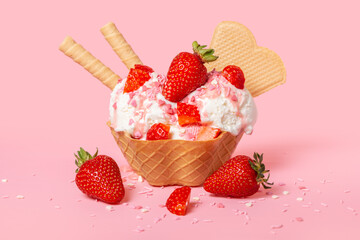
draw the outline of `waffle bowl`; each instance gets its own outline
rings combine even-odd
[[[130,165],[135,172],[145,178],[152,186],[178,185],[197,186],[201,185],[207,177],[220,167],[224,162],[228,160],[235,149],[243,134],[235,136],[228,132],[223,132],[215,139],[204,141],[168,140],[147,141],[134,139],[127,132],[117,132],[112,128],[109,122],[107,124],[110,128],[113,136],[117,144]]]
[[[147,141],[134,139],[128,133],[115,131],[111,126],[110,122],[107,122],[112,135],[124,156],[135,172],[143,177],[153,186],[179,185],[196,186],[202,185],[206,178],[214,172],[230,158],[242,136],[243,132],[235,136],[228,132],[222,132],[217,138],[206,141],[166,140]],[[216,50],[229,57],[217,60],[219,66],[213,64],[208,66],[208,70],[216,69],[221,70],[222,65],[239,64],[247,57],[242,54],[234,55],[233,49],[228,47],[233,42],[249,41],[249,52],[259,52],[258,48],[263,51],[259,54],[255,54],[255,57],[251,57],[253,63],[249,72],[250,76],[249,86],[255,86],[248,89],[253,96],[257,96],[280,84],[285,83],[285,68],[280,59],[274,52],[257,46],[254,38],[248,29],[240,24],[232,22],[221,22],[214,32],[212,44]],[[70,37],[66,37],[59,48],[61,51],[83,67],[106,86],[113,89],[121,77],[103,64]],[[100,29],[102,33],[114,51],[129,69],[136,64],[143,64],[113,23],[110,22]],[[226,38],[229,42],[220,41],[228,31],[231,37]],[[254,72],[261,72],[260,77],[252,77]],[[280,73],[278,78],[274,78],[273,72]],[[258,62],[266,62],[266,68]],[[245,78],[248,73],[244,70]],[[244,35],[249,37],[244,39]]]

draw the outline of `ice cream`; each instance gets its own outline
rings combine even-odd
[[[111,127],[116,131],[123,131],[128,133],[134,138],[142,140],[146,140],[146,133],[153,124],[158,123],[163,123],[171,126],[170,131],[171,139],[195,140],[201,125],[179,126],[176,108],[178,103],[171,102],[165,99],[161,92],[163,86],[166,80],[164,75],[153,72],[150,79],[142,86],[137,90],[128,93],[124,93],[125,79],[118,83],[111,94],[110,103],[110,117]],[[238,89],[224,78],[220,72],[213,71],[208,73],[208,80],[204,85],[198,88],[181,101],[181,102],[197,106],[201,119],[201,124],[229,132],[235,136],[239,134],[243,131],[247,134],[251,134],[256,120],[257,113],[255,104],[251,95],[246,89]]]

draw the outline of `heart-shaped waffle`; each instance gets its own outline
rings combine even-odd
[[[215,55],[220,56],[217,60],[206,65],[208,71],[215,69],[220,71],[228,65],[237,65],[243,70],[246,80],[245,85],[254,98],[255,97],[281,84],[285,83],[286,75],[286,71],[283,63],[279,56],[274,52],[264,47],[258,46],[254,37],[250,30],[240,23],[228,21],[224,21],[217,26],[213,35],[210,47],[215,50]]]

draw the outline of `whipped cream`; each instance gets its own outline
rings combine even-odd
[[[110,122],[115,131],[123,131],[127,132],[133,137],[137,139],[146,139],[146,133],[151,126],[156,123],[162,123],[170,125],[170,134],[172,139],[195,140],[200,127],[195,125],[182,127],[178,124],[176,109],[177,104],[166,100],[161,93],[162,87],[166,80],[165,75],[154,73],[150,74],[152,78],[137,90],[129,93],[123,93],[126,79],[118,83],[111,94],[110,103]],[[230,83],[219,72],[213,71],[208,74],[208,82],[194,91],[181,101],[182,102],[197,106],[200,114],[202,123],[231,133],[236,136],[243,131],[247,134],[251,134],[256,121],[257,113],[256,107],[250,93],[245,89],[238,89]]]

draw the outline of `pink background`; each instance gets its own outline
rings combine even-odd
[[[9,180],[0,184],[0,239],[94,239],[110,237],[114,239],[150,239],[154,238],[179,239],[219,239],[224,236],[229,239],[337,239],[346,237],[353,240],[360,225],[359,155],[359,57],[359,5],[357,1],[305,1],[295,4],[284,1],[251,1],[186,1],[110,1],[103,0],[96,3],[89,1],[35,1],[6,1],[0,8],[1,43],[0,48],[1,74],[0,101],[1,116],[0,125],[0,178]],[[259,45],[268,47],[281,55],[287,70],[287,83],[256,98],[259,116],[253,135],[244,137],[236,150],[237,154],[251,154],[255,151],[263,152],[275,186],[271,191],[262,191],[247,199],[230,199],[211,196],[201,188],[193,188],[192,197],[200,197],[200,202],[191,199],[191,206],[186,216],[177,218],[158,204],[164,204],[173,187],[153,188],[152,194],[139,194],[150,186],[129,179],[126,183],[126,198],[110,212],[106,208],[106,204],[89,199],[81,193],[73,182],[75,169],[73,153],[81,146],[92,152],[98,147],[102,153],[110,154],[122,167],[126,164],[107,127],[109,90],[57,49],[67,34],[71,36],[122,77],[126,77],[127,71],[98,30],[109,21],[113,21],[143,61],[159,72],[166,73],[171,59],[180,51],[190,51],[193,39],[209,45],[215,25],[224,20],[241,22],[252,31]],[[130,190],[128,182],[135,182],[135,189]],[[250,201],[254,206],[248,207],[244,204]],[[23,195],[25,199],[17,199],[16,195]],[[150,211],[142,213],[140,206]],[[124,177],[131,173],[122,171]],[[272,198],[272,194],[278,195],[278,199]],[[304,201],[296,201],[301,196]]]

